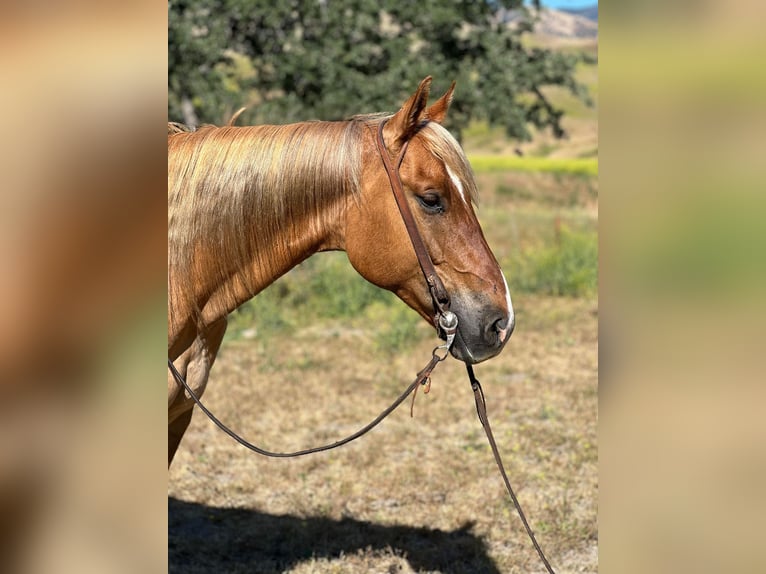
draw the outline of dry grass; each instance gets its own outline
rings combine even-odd
[[[450,359],[436,371],[431,394],[418,396],[413,420],[404,406],[370,434],[343,449],[294,460],[272,460],[253,455],[223,435],[197,413],[170,471],[169,534],[171,572],[537,572],[541,568],[504,491],[475,412],[470,389],[460,364]],[[531,297],[517,298],[518,328],[506,352],[476,370],[487,394],[489,414],[512,481],[542,545],[558,572],[596,572],[596,505],[597,321],[594,301]],[[319,339],[316,326],[309,326],[282,340],[227,342],[212,375],[206,402],[221,418],[259,444],[272,449],[293,449],[339,438],[372,418],[400,392],[428,356],[433,342],[425,338],[409,352],[390,358],[375,352],[373,333],[347,329],[329,321]]]

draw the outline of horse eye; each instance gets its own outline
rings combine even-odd
[[[444,211],[441,198],[438,194],[434,193],[428,193],[421,195],[417,195],[416,197],[418,201],[427,211],[435,213]]]

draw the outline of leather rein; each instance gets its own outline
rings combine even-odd
[[[312,448],[291,452],[272,452],[252,444],[230,429],[206,408],[176,368],[172,360],[168,357],[168,367],[176,381],[183,387],[195,403],[214,424],[241,445],[261,455],[277,458],[290,458],[330,450],[346,444],[366,434],[381,422],[423,384],[427,393],[430,386],[430,376],[435,367],[448,356],[457,331],[458,318],[450,309],[450,298],[444,285],[439,277],[418,229],[413,215],[405,196],[399,170],[408,147],[409,139],[404,142],[393,163],[384,141],[383,130],[387,119],[379,124],[375,141],[400,213],[410,239],[433,301],[437,332],[447,338],[445,343],[433,349],[431,359],[417,374],[414,380],[397,399],[371,422],[354,433],[336,442]],[[475,400],[478,417],[484,429],[507,490],[527,533],[547,571],[551,574],[555,573],[538,543],[507,477],[488,419],[483,391],[470,363],[465,363]],[[443,355],[439,354],[440,349],[444,351]]]

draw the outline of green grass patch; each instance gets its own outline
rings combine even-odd
[[[509,276],[511,291],[515,290],[532,293],[575,297],[592,295],[597,292],[598,282],[598,244],[597,233],[592,230],[574,231],[563,225],[556,235],[553,245],[545,245],[538,247],[531,247],[511,256],[511,260],[506,267]]]
[[[508,171],[537,172],[596,176],[598,172],[598,158],[559,158],[537,157],[493,156],[468,156],[472,167],[476,173]]]
[[[370,305],[365,311],[365,316],[369,319],[368,324],[375,326],[374,333],[374,340],[376,349],[383,354],[397,353],[406,349],[419,339],[421,333],[419,330],[422,320],[419,315],[407,307],[402,301],[392,301],[387,303],[379,302]]]
[[[322,253],[309,259],[295,268],[234,312],[229,319],[229,337],[235,339],[256,337],[263,340],[324,321],[339,320],[348,325],[374,325],[374,343],[376,348],[385,352],[395,352],[418,340],[422,333],[418,328],[421,318],[393,294],[371,284],[357,274],[348,261],[345,253]]]

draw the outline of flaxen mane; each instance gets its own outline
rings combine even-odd
[[[259,269],[272,269],[278,266],[280,257],[288,258],[295,234],[312,231],[312,227],[321,227],[346,197],[357,192],[360,168],[361,125],[357,122],[309,122],[282,126],[227,127],[203,126],[193,132],[175,128],[168,136],[169,259],[177,289],[175,295],[189,305],[189,293],[203,259],[214,261],[211,284],[220,285],[236,274],[244,274],[242,285],[250,285],[246,274]]]

